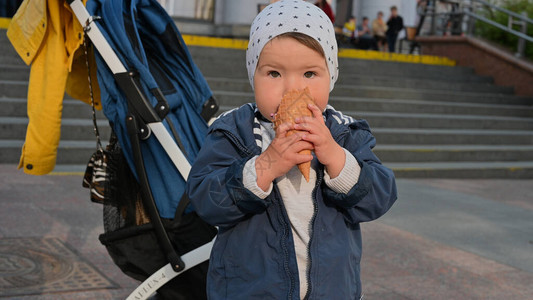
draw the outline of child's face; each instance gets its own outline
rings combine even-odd
[[[256,102],[259,110],[264,117],[270,120],[273,119],[272,115],[276,113],[282,97],[287,91],[308,87],[318,106],[321,110],[325,109],[329,99],[330,77],[325,58],[321,54],[290,37],[277,37],[265,45],[260,55],[256,70],[254,76],[254,89]]]

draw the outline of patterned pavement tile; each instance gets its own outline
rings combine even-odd
[[[1,238],[0,243],[0,297],[23,295],[42,294],[59,292],[117,288],[116,284],[102,274],[57,238]]]

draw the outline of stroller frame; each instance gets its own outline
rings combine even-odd
[[[191,166],[184,154],[162,123],[162,119],[168,110],[168,105],[162,93],[159,94],[157,108],[155,109],[144,95],[136,79],[137,74],[126,69],[99,29],[94,22],[100,17],[90,16],[81,0],[67,0],[77,19],[84,28],[85,33],[90,39],[95,48],[99,52],[112,73],[121,90],[126,96],[128,103],[128,115],[126,119],[127,128],[132,148],[135,167],[138,175],[142,200],[153,225],[157,239],[167,259],[168,263],[150,276],[135,289],[127,298],[136,300],[147,299],[161,287],[175,277],[195,266],[209,259],[210,253],[216,237],[209,242],[185,254],[180,257],[172,246],[167,233],[164,228],[149,185],[142,157],[140,142],[153,133],[182,176],[187,180]],[[218,111],[218,105],[212,97],[204,103],[201,115],[207,121]],[[189,200],[183,196],[176,211],[184,210]]]

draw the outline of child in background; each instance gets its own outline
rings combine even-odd
[[[387,44],[386,32],[388,28],[383,19],[383,12],[379,11],[377,15],[377,18],[373,20],[372,25],[372,32],[376,41],[379,51],[381,51],[385,52],[386,50],[386,42]]]
[[[373,220],[384,214],[397,199],[393,172],[382,165],[371,149],[376,145],[367,122],[343,115],[328,105],[329,95],[338,76],[337,49],[333,25],[327,16],[318,7],[301,0],[283,0],[267,6],[255,19],[251,28],[249,44],[246,55],[249,80],[254,90],[255,104],[248,104],[224,114],[211,126],[205,142],[191,170],[188,182],[187,192],[197,213],[210,224],[219,226],[219,233],[212,251],[208,275],[207,294],[210,299],[359,299],[363,296],[360,279],[361,239],[360,223]],[[285,123],[273,129],[272,121],[283,95],[289,91],[301,90],[308,87],[317,104],[308,106],[314,116],[297,118],[295,124]],[[310,181],[306,181],[296,165],[310,160],[311,164]],[[313,150],[314,155],[300,154],[301,150]],[[298,130],[297,134],[285,135],[290,130]]]
[[[356,40],[358,36],[356,25],[356,17],[352,16],[351,16],[348,22],[344,23],[342,30],[345,41],[350,43],[354,45],[356,44]]]

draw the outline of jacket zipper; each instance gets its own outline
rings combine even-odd
[[[292,294],[295,287],[295,281],[293,277],[288,264],[289,258],[289,253],[287,243],[288,238],[290,229],[284,217],[284,208],[283,203],[284,202],[280,201],[279,212],[278,217],[280,222],[283,226],[283,235],[282,246],[285,257],[284,264],[284,268],[289,278],[290,286],[288,295],[288,299],[292,299]],[[224,129],[218,129],[223,132],[245,156],[251,156],[253,153],[250,152],[232,132]],[[282,198],[278,194],[278,199]],[[279,190],[275,192],[279,194]]]
[[[290,286],[287,300],[288,299],[292,299],[292,294],[295,289],[295,281],[288,264],[289,258],[289,252],[287,242],[289,235],[290,228],[287,222],[288,216],[284,215],[286,214],[284,207],[283,200],[281,199],[281,195],[279,195],[279,190],[276,189],[278,194],[279,204],[280,202],[279,209],[278,218],[283,227],[283,233],[282,246],[285,257],[284,262],[284,268],[289,278]]]
[[[313,232],[316,216],[318,212],[318,208],[316,196],[317,189],[321,183],[323,179],[323,170],[319,170],[317,173],[317,179],[312,195],[313,202],[314,208],[314,212],[309,225],[309,232],[310,238],[307,247],[307,251],[309,259],[309,264],[306,276],[306,278],[308,285],[306,293],[304,300],[308,300],[311,294],[312,289],[311,278],[312,259],[310,246],[313,241]],[[335,141],[339,144],[343,140],[345,135],[349,132],[343,131],[333,137]]]
[[[313,190],[312,195],[313,202],[314,208],[314,212],[309,225],[309,230],[310,238],[307,246],[307,250],[309,259],[309,265],[306,278],[308,285],[306,293],[304,300],[308,300],[311,294],[312,289],[311,278],[312,259],[310,246],[313,241],[313,232],[316,216],[318,212],[318,208],[316,196],[317,188],[321,183],[323,179],[323,175],[324,169],[317,171],[317,181]],[[342,144],[339,142],[343,141],[344,137],[347,133],[347,131],[343,131],[334,137],[334,139],[338,144]]]
[[[310,279],[311,277],[312,258],[311,253],[311,244],[313,240],[313,233],[314,225],[318,211],[318,208],[316,196],[317,189],[321,182],[323,178],[322,171],[318,169],[317,176],[317,180],[315,186],[313,190],[312,195],[314,210],[313,215],[310,221],[309,226],[309,232],[310,238],[307,247],[307,252],[309,260],[307,274],[306,278],[308,285],[306,293],[304,299],[309,299],[312,288],[311,281]]]

